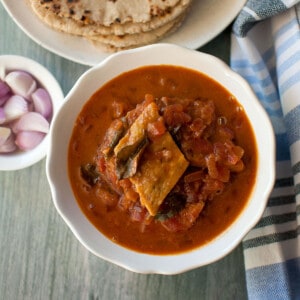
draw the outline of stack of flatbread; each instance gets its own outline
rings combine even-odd
[[[33,10],[41,19],[45,23],[57,30],[84,37],[93,42],[98,47],[107,52],[112,52],[144,45],[154,43],[173,32],[180,26],[184,19],[191,4],[192,0],[28,0]]]

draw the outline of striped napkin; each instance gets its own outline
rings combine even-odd
[[[250,300],[271,299],[300,299],[300,170],[300,8],[300,0],[249,0],[236,19],[233,25],[231,56],[231,67],[245,78],[250,84],[270,117],[276,136],[277,152],[276,173],[276,182],[265,211],[260,221],[252,231],[244,238],[243,242],[248,296]]]

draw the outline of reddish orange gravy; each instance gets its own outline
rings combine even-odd
[[[155,254],[172,254],[187,251],[209,242],[229,227],[242,211],[248,201],[255,179],[257,164],[256,144],[252,129],[246,116],[242,113],[236,114],[237,102],[227,90],[210,78],[198,72],[189,69],[178,67],[161,65],[144,67],[122,74],[101,87],[89,100],[82,109],[75,124],[69,146],[68,163],[69,177],[74,194],[82,211],[94,226],[110,239],[121,245],[139,252]],[[108,127],[113,119],[112,102],[117,101],[127,102],[133,106],[142,101],[146,93],[150,93],[156,97],[161,97],[165,96],[195,99],[199,97],[210,99],[215,103],[218,112],[234,124],[235,140],[245,151],[243,158],[245,170],[231,177],[231,181],[222,194],[207,204],[194,225],[187,231],[174,233],[166,231],[162,226],[151,224],[141,233],[139,224],[130,220],[125,212],[109,208],[101,202],[93,189],[86,185],[80,174],[80,166],[92,161]]]

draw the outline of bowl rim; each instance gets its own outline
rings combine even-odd
[[[48,91],[52,99],[53,117],[57,112],[64,99],[64,95],[58,82],[52,73],[48,69],[38,62],[28,57],[17,55],[0,55],[0,79],[1,77],[1,72],[6,73],[6,70],[20,70],[29,72],[37,81],[43,87]],[[0,154],[0,171],[14,171],[23,169],[33,165],[41,160],[46,156],[50,141],[49,134],[46,135],[41,143],[31,150],[27,151],[23,151],[17,150],[16,152]],[[52,120],[49,126],[51,127]]]
[[[59,213],[79,241],[91,252],[105,260],[132,271],[140,273],[177,274],[209,264],[222,258],[234,249],[242,240],[247,233],[254,227],[261,217],[265,208],[275,180],[275,140],[273,128],[269,118],[250,86],[243,78],[232,70],[226,63],[212,55],[170,44],[155,44],[112,54],[99,64],[86,71],[77,81],[66,97],[64,103],[54,118],[52,127],[50,131],[51,145],[46,162],[46,172],[51,191],[54,204]],[[55,164],[54,160],[58,158],[58,134],[63,135],[59,128],[63,120],[67,123],[74,121],[69,127],[73,128],[75,118],[81,109],[71,115],[67,113],[68,109],[75,106],[80,108],[101,85],[117,75],[144,65],[175,65],[193,69],[212,77],[230,91],[244,107],[246,111],[253,109],[252,117],[248,116],[257,134],[256,139],[264,142],[264,147],[258,149],[258,178],[251,195],[256,201],[250,200],[237,219],[220,235],[205,245],[190,251],[171,255],[154,255],[141,253],[125,248],[114,243],[104,236],[84,217],[70,188],[70,184],[56,187],[59,182],[68,179],[68,175],[59,176],[56,166],[60,164],[61,171],[66,170],[67,166],[61,166],[67,156],[67,146],[59,149],[60,161]],[[88,92],[83,100],[77,100],[84,95],[83,90],[91,86],[95,87]],[[95,76],[103,83],[92,83]],[[69,140],[71,132],[60,138]],[[264,125],[264,132],[259,125],[263,119]],[[251,212],[251,220],[246,216]],[[243,99],[239,98],[239,94],[243,94]],[[72,206],[68,206],[71,202],[73,201]],[[245,101],[244,98],[251,101]]]

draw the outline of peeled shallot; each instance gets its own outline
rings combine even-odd
[[[18,95],[13,95],[7,100],[3,107],[5,115],[5,123],[8,123],[14,120],[19,118],[28,111],[28,102],[22,97]]]
[[[40,114],[36,112],[28,112],[20,117],[11,127],[14,133],[18,133],[21,131],[33,131],[37,132],[48,133],[49,129],[49,124],[47,120]]]
[[[51,98],[49,94],[46,90],[42,88],[38,88],[35,92],[32,93],[31,97],[33,102],[34,108],[35,111],[39,113],[47,119],[51,117],[52,113],[52,105]]]
[[[14,136],[11,129],[7,127],[0,127],[0,153],[6,153],[15,151],[17,148],[17,147],[14,140]]]
[[[5,81],[9,86],[14,94],[19,95],[29,100],[32,93],[36,90],[37,86],[37,83],[35,79],[29,73],[22,71],[13,71],[9,73],[5,76]]]
[[[18,133],[16,137],[15,144],[20,148],[18,149],[26,151],[32,149],[38,145],[43,139],[45,135],[45,133],[33,131],[22,131]]]
[[[2,106],[12,94],[11,95],[11,90],[9,86],[3,81],[0,78],[0,106]]]

